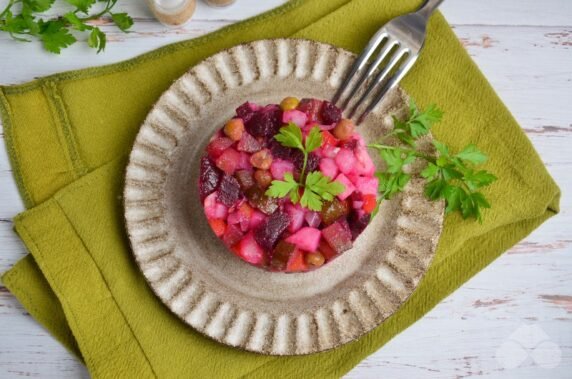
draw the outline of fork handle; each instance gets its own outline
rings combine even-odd
[[[421,15],[426,18],[428,18],[432,13],[444,0],[426,0],[424,4],[417,10],[417,13]]]

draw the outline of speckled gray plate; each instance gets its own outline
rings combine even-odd
[[[199,159],[212,133],[234,114],[234,109],[247,100],[263,104],[276,103],[286,96],[330,98],[354,58],[352,54],[325,44],[301,40],[262,40],[213,55],[187,72],[165,92],[149,114],[136,139],[127,169],[124,196],[127,229],[135,258],[152,289],[168,308],[196,330],[222,343],[259,353],[277,355],[307,354],[330,349],[355,339],[372,329],[397,310],[418,284],[433,257],[442,228],[443,204],[427,201],[423,195],[422,182],[414,176],[404,193],[384,203],[377,217],[356,241],[352,249],[320,269],[307,273],[288,274],[267,272],[244,262],[229,252],[210,229],[203,212],[198,195]],[[391,127],[391,115],[406,113],[406,95],[398,88],[386,98],[360,128],[367,142],[376,140]]]

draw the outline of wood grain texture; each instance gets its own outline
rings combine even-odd
[[[478,376],[501,378],[569,378],[572,370],[572,240],[570,233],[572,202],[572,154],[568,151],[572,140],[572,12],[572,2],[565,0],[536,1],[532,0],[478,1],[454,0],[444,2],[442,9],[457,34],[495,89],[522,126],[562,190],[561,214],[549,221],[442,302],[422,319],[348,373],[348,378],[460,378]],[[127,35],[115,32],[112,26],[103,26],[111,35],[108,50],[98,56],[80,44],[57,57],[43,53],[37,43],[17,44],[0,34],[0,83],[19,83],[35,77],[66,70],[119,61],[169,43],[201,35],[280,4],[283,0],[239,0],[234,7],[216,11],[200,3],[192,22],[182,29],[168,29],[154,22],[142,1],[122,2],[123,8],[137,18],[134,32]],[[76,378],[89,376],[84,368],[24,311],[16,300],[0,285],[0,377]],[[23,209],[13,181],[5,151],[0,147],[0,271],[5,271],[26,253],[12,229],[11,218]],[[514,338],[513,333],[524,326],[540,328],[561,351],[560,363],[554,368],[544,368],[529,356],[518,368],[511,368],[498,356],[499,349]]]

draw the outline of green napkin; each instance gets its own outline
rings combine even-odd
[[[171,45],[123,63],[55,75],[17,86],[1,87],[0,100],[5,137],[15,177],[28,210],[15,218],[15,227],[30,253],[1,278],[28,311],[71,351],[84,361],[93,377],[339,377],[430,310],[433,306],[548,218],[558,212],[559,191],[524,134],[477,69],[441,15],[432,16],[425,50],[402,86],[423,106],[436,102],[445,112],[445,119],[433,130],[436,137],[457,149],[473,141],[491,157],[486,167],[500,178],[486,193],[494,207],[484,214],[484,224],[462,220],[456,215],[448,216],[435,259],[416,291],[394,315],[362,339],[328,352],[302,357],[276,357],[262,356],[226,347],[198,334],[169,312],[149,289],[132,258],[123,224],[121,197],[125,160],[136,134],[150,107],[171,82],[200,60],[220,50],[249,40],[288,36],[315,39],[358,52],[378,27],[391,18],[417,8],[421,0],[296,0],[265,14],[200,38]]]

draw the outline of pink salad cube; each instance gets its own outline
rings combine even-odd
[[[275,159],[272,163],[270,169],[273,178],[277,180],[284,180],[285,173],[294,173],[294,165],[292,162],[280,159]]]
[[[302,112],[298,110],[290,110],[283,112],[283,114],[282,119],[283,123],[287,124],[291,122],[294,123],[301,128],[303,128],[306,124],[308,118],[306,114],[307,113]]]
[[[310,227],[304,227],[298,231],[287,238],[286,237],[286,242],[292,243],[302,250],[310,252],[313,252],[317,250],[320,240],[321,235],[321,231],[318,229]]]
[[[337,195],[337,196],[340,200],[344,200],[350,196],[355,190],[356,188],[350,180],[343,174],[339,174],[336,178],[335,181],[339,182],[344,185],[345,189],[342,193]]]

